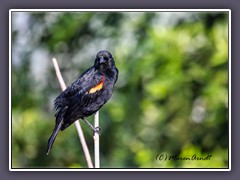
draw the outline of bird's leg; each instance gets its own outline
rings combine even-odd
[[[87,118],[82,118],[82,119],[93,131],[93,133],[98,133],[99,135],[100,131],[100,127],[95,127],[90,123],[85,119]]]

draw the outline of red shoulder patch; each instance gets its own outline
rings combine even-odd
[[[103,87],[104,80],[104,76],[102,76],[102,78],[99,84],[98,84],[94,87],[89,90],[88,93],[94,93],[102,89]]]

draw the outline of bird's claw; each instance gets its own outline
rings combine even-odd
[[[99,127],[95,127],[93,130],[93,134],[98,133],[96,134],[100,135],[100,132],[101,128]]]

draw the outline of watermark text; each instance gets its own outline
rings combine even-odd
[[[194,154],[190,156],[183,156],[171,155],[164,153],[160,153],[156,156],[156,160],[159,161],[206,161],[211,160],[212,156],[213,155],[209,154],[204,156],[199,156],[196,154]]]

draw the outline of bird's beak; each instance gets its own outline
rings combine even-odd
[[[100,64],[105,63],[105,61],[103,57],[101,56],[100,60]]]

